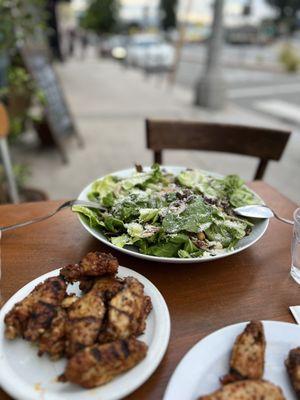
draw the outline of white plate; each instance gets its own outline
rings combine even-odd
[[[110,242],[100,230],[90,227],[85,219],[82,215],[78,214],[79,219],[84,228],[96,238],[107,245],[117,250],[136,257],[157,262],[174,263],[181,263],[179,264],[204,262],[223,258],[235,254],[251,246],[262,237],[268,227],[269,221],[268,219],[264,220],[257,220],[250,235],[240,240],[234,250],[214,256],[208,256],[196,258],[180,258],[160,257],[143,254],[133,248],[120,248]],[[135,169],[131,168],[109,174],[122,178],[131,176]],[[176,175],[187,168],[186,167],[170,166],[161,166],[168,171]],[[91,189],[93,182],[86,186],[77,198],[83,200],[88,200],[87,196]],[[221,175],[204,171],[202,172],[218,177],[222,177]],[[149,167],[144,167],[145,172],[151,168]],[[262,199],[254,192],[257,197]],[[98,179],[104,178],[102,177]]]
[[[177,367],[171,378],[164,396],[164,400],[176,400],[180,399],[191,400],[195,400],[201,395],[209,394],[220,387],[219,378],[228,372],[230,355],[236,337],[242,332],[245,327],[246,323],[239,323],[221,329],[211,334],[200,341],[186,354]],[[266,350],[264,378],[281,387],[287,400],[296,399],[289,383],[284,363],[290,349],[300,346],[300,327],[294,324],[272,321],[263,321],[267,345]]]
[[[157,368],[167,348],[170,334],[170,318],[167,306],[161,294],[151,282],[139,273],[124,267],[119,267],[118,277],[132,276],[138,279],[145,287],[145,293],[151,297],[153,308],[147,319],[147,325],[145,333],[138,338],[149,345],[147,357],[131,370],[117,377],[112,381],[101,387],[89,390],[70,383],[62,383],[56,382],[56,377],[63,372],[66,361],[62,360],[52,362],[47,356],[37,357],[37,348],[22,339],[16,339],[12,341],[6,340],[4,336],[4,316],[13,306],[16,302],[21,300],[39,283],[50,277],[58,274],[58,269],[41,276],[27,284],[9,299],[0,312],[0,386],[15,399],[22,400],[80,400],[89,399],[114,400],[122,398],[132,392],[144,383]],[[77,285],[75,292],[80,293]]]

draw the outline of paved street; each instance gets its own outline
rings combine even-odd
[[[276,63],[276,58],[280,47],[273,48],[265,47],[225,46],[223,53],[224,73],[224,78],[227,84],[229,100],[244,108],[254,110],[264,114],[268,112],[274,117],[279,117],[283,120],[285,115],[288,115],[289,122],[299,126],[300,104],[300,74],[289,74],[276,71],[278,67]],[[177,83],[181,85],[192,89],[203,71],[206,50],[204,45],[190,45],[183,48],[182,58],[177,75]],[[283,102],[287,112],[280,115],[277,108],[273,105],[268,103],[275,100]],[[262,57],[263,52],[270,62],[259,70],[260,65],[256,60]],[[248,65],[248,68],[241,68],[236,65],[243,64]]]
[[[65,142],[70,160],[68,165],[62,164],[57,152],[37,149],[34,135],[28,135],[23,146],[14,150],[14,161],[27,163],[32,173],[28,185],[45,189],[53,199],[74,197],[91,181],[107,173],[132,166],[136,161],[145,165],[152,163],[151,151],[146,150],[144,121],[145,117],[225,122],[263,126],[290,127],[274,119],[229,102],[226,108],[220,112],[212,112],[194,107],[192,103],[192,91],[184,87],[170,88],[162,78],[157,76],[146,77],[140,70],[126,69],[112,61],[90,57],[83,62],[76,58],[56,67],[77,126],[86,143],[84,148],[78,148],[76,141],[71,138]],[[226,174],[238,172],[245,180],[251,180],[257,163],[253,158],[212,152],[186,151],[166,151],[165,163],[171,165],[182,165],[201,168]],[[300,162],[300,134],[295,132],[280,163],[271,163],[266,175],[265,180],[300,204],[299,166]]]

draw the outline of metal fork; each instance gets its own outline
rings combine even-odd
[[[64,209],[69,208],[75,205],[79,205],[92,208],[98,209],[102,211],[107,211],[104,207],[97,203],[88,201],[79,200],[75,199],[76,200],[71,200],[64,203],[57,208],[57,209],[50,213],[46,215],[39,217],[23,222],[6,226],[0,227],[0,231],[3,232],[14,229],[22,227],[43,221],[53,216]]]

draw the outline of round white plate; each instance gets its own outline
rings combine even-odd
[[[110,242],[101,231],[95,228],[91,228],[88,224],[86,220],[82,215],[78,214],[79,219],[84,228],[96,238],[107,245],[117,250],[136,257],[157,262],[186,264],[187,263],[196,263],[210,261],[226,257],[239,252],[251,246],[262,237],[268,227],[269,221],[268,219],[256,221],[254,226],[250,235],[240,240],[234,250],[213,256],[208,256],[196,258],[180,258],[160,257],[143,254],[133,247],[122,248],[118,247]],[[135,169],[131,168],[109,174],[122,178],[131,176]],[[176,175],[187,168],[186,167],[170,166],[161,166],[168,171]],[[92,182],[85,187],[79,195],[77,199],[84,200],[88,200],[87,194],[91,191]],[[218,177],[222,176],[218,174],[205,171],[202,172]],[[145,172],[151,168],[149,167],[144,167]],[[254,191],[253,193],[259,198],[261,198]],[[103,177],[98,178],[102,179]]]
[[[179,364],[174,372],[168,385],[164,396],[164,400],[176,400],[180,399],[191,400],[195,400],[201,395],[209,394],[220,387],[219,378],[229,372],[229,361],[232,348],[236,338],[245,328],[246,322],[228,326],[214,332],[197,343],[184,357]],[[287,400],[296,399],[289,382],[284,363],[290,349],[300,346],[300,326],[294,324],[272,321],[263,321],[267,345],[266,349],[264,378],[281,387]]]
[[[0,386],[15,399],[22,400],[80,400],[89,399],[114,400],[122,398],[132,392],[144,383],[155,370],[161,361],[168,345],[170,333],[170,318],[167,306],[162,296],[158,290],[150,281],[140,274],[130,269],[123,267],[119,267],[118,277],[134,276],[145,286],[145,293],[151,297],[153,308],[147,319],[147,326],[144,334],[138,338],[148,344],[148,352],[146,358],[131,370],[120,375],[110,382],[98,388],[88,390],[70,383],[60,383],[56,381],[57,376],[63,372],[66,359],[53,362],[46,356],[38,357],[36,347],[22,339],[8,340],[4,338],[4,316],[13,306],[17,302],[23,299],[39,283],[50,277],[58,274],[58,269],[41,276],[27,284],[9,299],[0,311]],[[78,286],[74,284],[72,292],[80,293]]]

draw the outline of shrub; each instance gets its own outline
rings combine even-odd
[[[296,49],[290,44],[285,44],[281,49],[279,55],[279,60],[282,65],[287,72],[297,72],[300,66],[300,57],[299,57]]]

